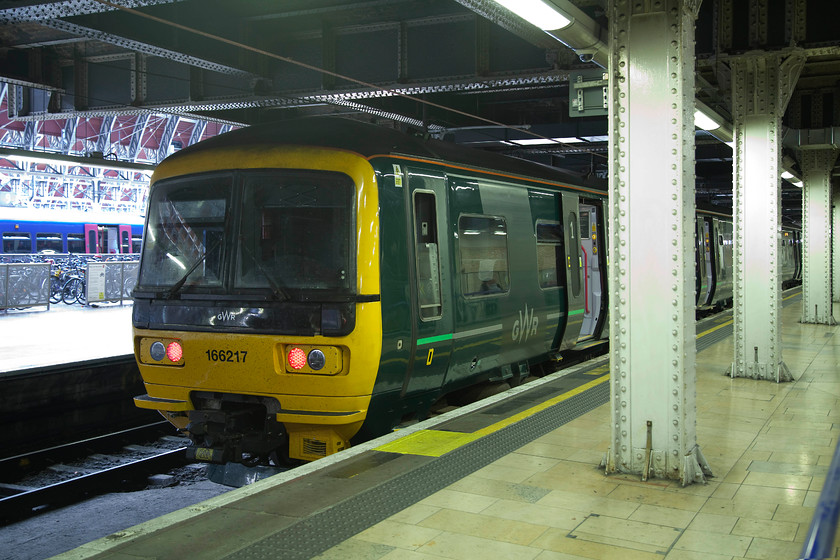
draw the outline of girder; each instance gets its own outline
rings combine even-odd
[[[0,8],[0,24],[13,24],[36,21],[43,21],[51,19],[69,17],[84,14],[94,14],[117,10],[116,8],[95,0],[59,0],[55,1],[25,2],[3,2],[7,5],[14,4],[21,4],[16,6]],[[132,8],[138,8],[183,1],[181,0],[117,0],[115,3]]]

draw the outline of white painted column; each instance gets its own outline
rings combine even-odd
[[[831,172],[839,152],[833,148],[806,149],[802,147],[800,164],[803,176],[803,277],[802,322],[831,325],[835,324],[832,312],[831,273]]]
[[[840,189],[835,189],[833,193],[832,202],[832,267],[833,289],[833,302],[840,302]]]
[[[700,2],[684,0],[640,1],[611,0],[609,5],[610,43],[610,243],[611,429],[611,446],[603,462],[607,471],[681,480],[684,485],[702,480],[711,473],[696,443],[694,224],[695,216],[694,173],[694,25]]]
[[[734,360],[729,372],[731,376],[780,381],[790,380],[791,376],[781,357],[780,327],[781,290],[778,235],[781,220],[780,185],[781,118],[805,58],[797,50],[786,56],[781,54],[751,53],[732,58],[733,122],[735,147],[733,171],[734,253],[735,282],[734,289]]]

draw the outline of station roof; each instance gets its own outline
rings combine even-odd
[[[155,164],[174,151],[234,128],[310,115],[337,115],[387,126],[422,131],[431,136],[560,167],[575,176],[607,176],[607,117],[595,107],[580,108],[580,82],[597,82],[603,71],[591,49],[574,49],[490,0],[56,0],[7,0],[0,9],[0,83],[5,84],[0,101],[0,145],[70,154],[100,154],[124,161]],[[835,127],[840,126],[840,3],[828,0],[757,1],[705,0],[700,5],[696,31],[696,98],[724,120],[731,119],[731,57],[751,51],[783,52],[795,45],[808,55],[784,117],[786,166],[797,172],[797,152],[814,131],[833,142]],[[723,207],[732,204],[732,150],[718,138],[698,129],[696,140],[697,201]],[[571,5],[599,41],[606,42],[606,0],[551,0],[560,5]],[[783,181],[784,221],[797,224],[801,217],[801,190]]]

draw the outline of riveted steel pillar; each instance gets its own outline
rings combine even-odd
[[[800,163],[803,174],[803,243],[802,247],[803,271],[802,323],[835,324],[832,312],[831,275],[831,172],[839,152],[835,148],[802,149]]]
[[[607,472],[621,472],[681,480],[684,485],[704,480],[704,475],[711,474],[696,442],[694,279],[694,25],[700,2],[684,0],[611,1],[610,6],[610,223],[610,241],[611,445],[603,463]]]
[[[781,119],[804,60],[800,50],[786,53],[750,53],[731,58],[733,99],[734,159],[733,171],[734,253],[735,282],[734,297],[734,360],[729,372],[731,376],[780,381],[790,380],[791,376],[781,357],[780,332],[781,286],[779,260],[780,194],[780,171]]]
[[[840,302],[840,189],[835,189],[833,193],[832,206],[832,260],[833,298],[833,302]]]

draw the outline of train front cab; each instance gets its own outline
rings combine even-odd
[[[208,156],[200,153],[158,168],[150,195],[149,218],[133,312],[135,352],[147,393],[134,399],[137,407],[159,410],[171,423],[192,435],[191,458],[220,463],[262,461],[269,457],[314,460],[346,448],[365,418],[380,357],[381,337],[377,182],[370,164],[358,155],[324,149],[255,146],[242,151],[223,149]],[[315,260],[326,252],[335,264],[316,278],[326,287],[314,286]],[[175,342],[178,349],[170,358],[169,347]]]

